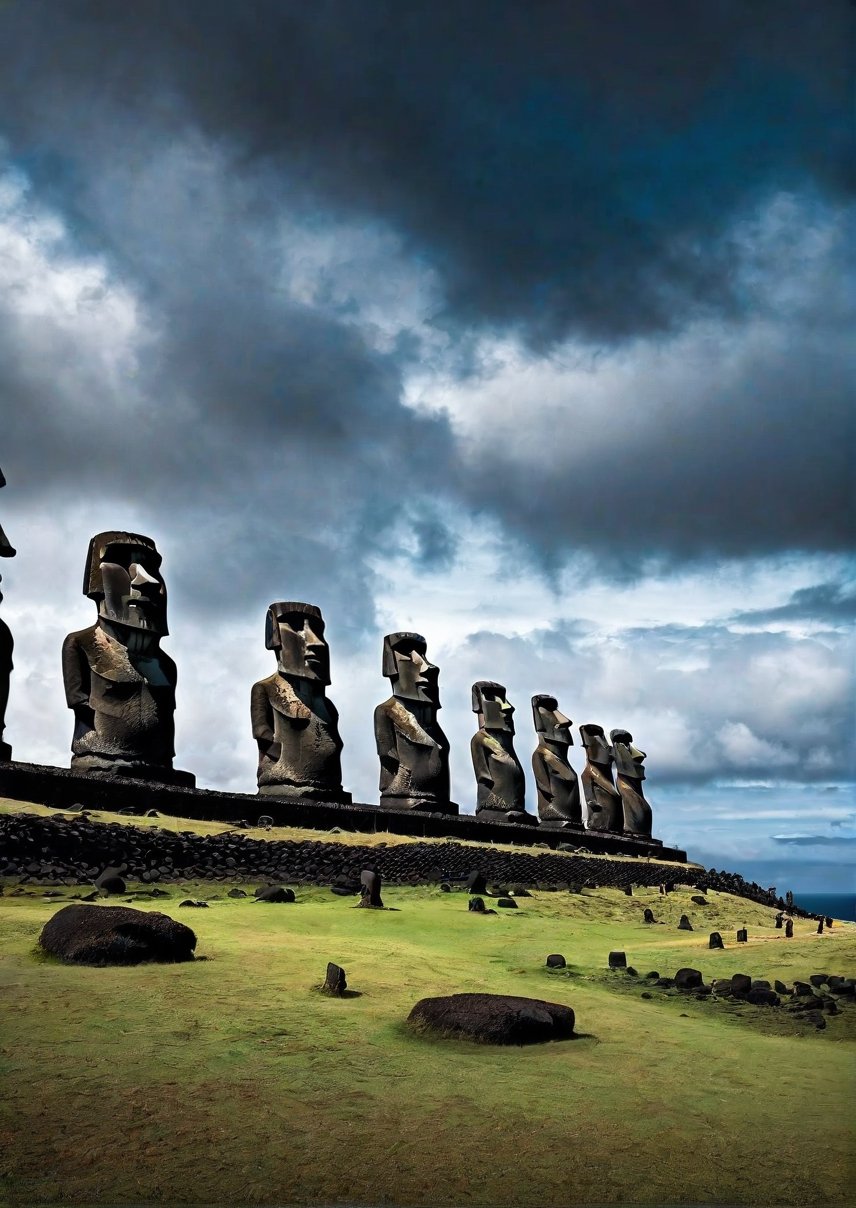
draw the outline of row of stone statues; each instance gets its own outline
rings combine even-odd
[[[173,768],[176,666],[159,645],[168,632],[166,591],[156,544],[145,536],[124,532],[104,532],[90,540],[82,590],[98,607],[96,624],[66,636],[62,656],[66,700],[75,717],[71,768],[96,776],[129,776],[192,786],[195,778]],[[502,684],[481,680],[472,687],[472,707],[479,721],[470,746],[477,785],[476,814],[480,819],[651,837],[651,810],[642,791],[644,753],[636,749],[627,730],[613,730],[608,741],[600,725],[579,726],[587,763],[580,779],[568,761],[572,722],[559,711],[557,699],[544,693],[531,698],[537,745],[532,759],[538,795],[538,817],[525,811],[525,776],[514,749],[514,712]],[[258,793],[263,796],[350,803],[342,784],[338,712],[325,693],[330,681],[329,649],[319,608],[302,602],[276,602],[266,611],[265,644],[277,657],[277,671],[251,687],[252,732],[258,747]],[[392,695],[375,709],[374,726],[380,769],[380,807],[457,814],[458,806],[450,800],[449,743],[439,724],[438,668],[428,660],[426,639],[415,632],[397,632],[384,637],[382,672],[392,683]],[[6,704],[0,682],[0,705]]]

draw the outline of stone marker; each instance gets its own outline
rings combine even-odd
[[[793,922],[790,918],[785,921],[785,938],[793,938]]]
[[[738,943],[744,943],[748,942],[748,933],[747,929],[743,928],[737,930],[736,934],[736,938]]]
[[[360,876],[361,894],[359,906],[369,908],[382,909],[381,887],[382,883],[380,874],[376,868],[363,869]]]
[[[14,643],[11,631],[0,617],[0,761],[9,761],[12,757],[12,747],[3,740],[5,725],[5,717],[8,700],[11,672],[13,668],[13,657]],[[16,553],[15,548],[9,543],[0,525],[0,557],[13,557]],[[5,479],[0,469],[0,489],[5,485]],[[0,602],[3,598],[2,591],[0,593]]]
[[[486,909],[484,901],[481,897],[475,896],[468,899],[468,909],[470,912],[485,913]]]
[[[689,931],[693,931],[693,928],[688,918],[685,914],[682,914],[677,929]]]
[[[427,641],[422,635],[411,632],[398,632],[384,636],[382,674],[392,681],[393,695],[375,709],[374,724],[376,747],[380,762],[380,804],[382,808],[423,810],[431,812],[458,813],[450,801],[449,760],[449,742],[436,720],[439,709],[438,668],[427,659]]]
[[[710,933],[709,942],[709,949],[724,949],[724,945],[722,937],[720,933],[715,931]]]
[[[588,829],[620,834],[623,830],[624,822],[622,799],[613,782],[612,766],[614,758],[612,749],[607,741],[602,727],[593,723],[579,726],[582,743],[586,751],[587,760],[581,779],[582,790],[586,805],[586,825]]]
[[[259,758],[257,777],[259,795],[284,798],[349,803],[352,796],[342,789],[341,762],[342,741],[338,730],[338,712],[324,691],[330,682],[329,653],[321,612],[316,606],[300,602],[282,601],[271,604],[266,615],[265,645],[277,655],[277,672],[255,684],[251,692],[251,712],[253,736],[257,742]]]
[[[73,904],[61,908],[45,925],[39,938],[39,945],[48,952],[70,962],[94,965],[133,965],[150,961],[173,963],[192,960],[197,938],[191,929],[159,912],[137,910],[129,907]]]
[[[326,993],[335,996],[342,997],[347,987],[345,970],[331,961],[327,965],[325,981],[322,986],[322,990]]]
[[[574,1035],[575,1014],[570,1007],[537,999],[506,995],[475,993],[426,998],[416,1003],[408,1017],[409,1025],[422,1033],[433,1033],[442,1038],[460,1037],[485,1043],[504,1045],[521,1045],[570,1038]]]
[[[487,884],[485,874],[479,870],[472,870],[468,875],[466,881],[466,889],[469,894],[482,894],[487,892]]]
[[[546,960],[546,966],[549,968],[566,968],[566,961],[563,955],[559,954],[549,954]]]
[[[531,698],[534,723],[538,744],[531,760],[537,788],[537,805],[540,825],[549,828],[583,828],[578,776],[568,761],[568,751],[573,742],[570,729],[572,721],[559,711],[557,699],[550,694],[537,694]]]
[[[624,892],[626,896],[633,896],[633,889],[632,885],[624,885]]]
[[[514,733],[513,708],[507,700],[505,686],[489,681],[479,681],[472,685],[472,709],[478,716],[479,727],[471,742],[471,754],[477,785],[476,817],[484,821],[537,825],[537,819],[525,811],[525,777],[513,746]]]
[[[775,929],[782,929],[783,925],[783,917],[781,913],[777,913],[775,917]]]
[[[752,980],[750,976],[743,974],[734,974],[731,978],[731,987],[732,993],[736,996],[742,996],[748,994],[752,987]]]
[[[656,922],[652,909],[646,907],[643,912],[643,920],[645,924],[655,924]]]
[[[822,917],[818,922],[816,934],[822,934],[824,930],[824,921]]]
[[[124,776],[191,787],[196,783],[192,774],[173,770],[176,666],[160,647],[161,638],[167,635],[166,589],[161,572],[161,557],[151,538],[127,532],[110,531],[97,534],[89,543],[82,592],[98,606],[96,624],[68,635],[63,643],[62,664],[67,705],[74,712],[75,724],[72,745],[71,769],[106,778]]]
[[[833,926],[834,921],[832,917],[826,916],[825,920],[826,926],[830,930]]]
[[[623,830],[625,834],[650,838],[652,833],[652,810],[643,793],[642,782],[646,777],[644,767],[645,753],[634,746],[630,731],[620,729],[609,732],[616,765],[616,787],[620,795],[623,812]]]
[[[608,958],[608,964],[609,968],[626,968],[627,964],[625,951],[610,951]]]

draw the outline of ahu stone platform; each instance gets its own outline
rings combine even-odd
[[[275,797],[197,789],[124,778],[100,778],[66,769],[12,761],[0,764],[0,797],[65,809],[78,805],[117,812],[128,809],[140,813],[156,808],[159,813],[199,820],[235,823],[243,819],[255,825],[261,815],[269,817],[274,825],[329,830],[336,826],[348,831],[370,833],[385,832],[420,837],[440,837],[489,843],[542,844],[551,848],[578,849],[594,854],[646,857],[669,862],[686,863],[686,852],[665,846],[659,841],[577,829],[556,829],[525,824],[478,820],[474,815],[454,815],[408,810],[398,811],[369,804],[324,803],[312,800],[279,800]]]

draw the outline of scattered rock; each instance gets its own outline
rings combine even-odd
[[[639,975],[637,970],[631,966],[627,966],[625,971],[627,975],[634,978],[638,978]]]
[[[228,892],[227,896],[231,898],[238,899],[245,898],[248,896],[246,892],[239,888],[233,888]]]
[[[703,977],[701,972],[695,969],[689,968],[681,968],[675,973],[674,983],[677,988],[681,990],[691,990],[700,987],[703,983]]]
[[[514,909],[518,908],[517,903],[512,897],[501,897],[497,899],[496,904],[497,908]]]
[[[524,887],[516,887],[512,889],[511,893],[515,898],[520,897],[530,897],[532,896],[529,890]]]
[[[733,994],[737,996],[744,996],[748,994],[752,987],[752,980],[750,976],[738,973],[731,976],[731,989]]]
[[[643,914],[643,920],[645,924],[655,924],[656,922],[652,909],[645,907]]]
[[[325,981],[322,986],[323,991],[331,995],[341,997],[344,993],[347,987],[346,975],[344,969],[330,961],[327,965]]]
[[[258,818],[257,825],[260,828],[267,830],[273,829],[273,819],[271,816],[263,815]]]
[[[546,960],[546,966],[549,968],[566,968],[566,960],[562,954],[549,954]]]
[[[186,899],[178,903],[178,907],[203,908],[208,908],[208,903],[204,901],[198,900]]]
[[[659,979],[660,975],[658,971],[651,971],[646,974],[646,979],[655,981]]]
[[[781,1003],[777,994],[771,988],[759,988],[753,987],[746,996],[746,1001],[754,1005],[777,1006]]]
[[[625,952],[621,951],[610,951],[608,958],[608,964],[609,968],[614,969],[620,968],[624,969],[627,965],[626,956]]]
[[[284,886],[270,886],[257,889],[254,895],[256,902],[275,903],[292,903],[296,901],[295,893],[291,888]]]
[[[520,1045],[569,1038],[574,1034],[575,1014],[570,1007],[538,999],[482,993],[463,993],[448,996],[425,998],[415,1004],[408,1018],[408,1023],[420,1031],[429,1031],[444,1037],[461,1037],[484,1043],[503,1045]]]
[[[439,887],[441,892],[448,893],[452,892],[452,888],[450,884],[442,882]]]
[[[121,874],[126,869],[123,865],[118,868],[112,867],[105,868],[99,876],[94,879],[95,886],[105,895],[121,895],[127,892],[126,883]]]
[[[652,999],[653,995],[647,991],[643,991],[640,996],[643,999]]]
[[[820,988],[823,985],[828,983],[829,979],[829,975],[825,973],[816,974],[810,975],[809,980],[812,986]]]
[[[469,899],[468,904],[468,909],[470,912],[485,913],[486,909],[484,901],[481,897],[476,896]]]
[[[781,996],[786,995],[790,995],[791,992],[788,988],[782,981],[775,979],[774,982],[774,990]]]
[[[150,961],[174,963],[193,959],[197,938],[191,929],[159,912],[137,910],[129,907],[73,904],[65,906],[46,923],[39,938],[39,943],[44,950],[69,962],[93,965],[133,965]]]
[[[472,870],[467,877],[466,884],[466,891],[471,894],[485,894],[487,891],[487,884],[485,874],[479,870]]]
[[[707,899],[703,896],[697,895],[693,895],[690,900],[695,904],[699,906],[706,906],[708,903]]]

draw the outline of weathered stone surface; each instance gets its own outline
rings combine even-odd
[[[709,949],[724,949],[724,943],[721,934],[715,931],[710,933],[709,942]]]
[[[747,929],[743,928],[737,930],[736,934],[736,938],[738,943],[744,943],[748,942],[748,933]]]
[[[581,777],[581,785],[586,807],[586,825],[589,830],[622,833],[624,826],[624,815],[621,795],[613,782],[612,766],[614,761],[614,753],[606,738],[602,727],[589,723],[579,727],[582,744],[585,749],[587,761]]]
[[[496,901],[497,908],[512,909],[518,909],[517,903],[512,897],[499,897]]]
[[[161,558],[151,538],[128,532],[110,531],[93,536],[88,549],[83,592],[97,604],[98,616],[95,625],[68,635],[63,643],[62,664],[67,705],[75,715],[71,767],[92,776],[127,777],[192,786],[194,777],[173,770],[176,670],[174,662],[160,649],[161,638],[167,635],[166,591],[161,572]]]
[[[270,886],[257,889],[254,895],[256,901],[267,903],[295,903],[296,897],[294,892],[290,887],[282,886]]]
[[[470,912],[485,913],[486,909],[484,900],[478,896],[473,896],[468,901],[468,909]]]
[[[701,906],[705,906],[709,904],[707,900],[704,896],[698,895],[694,895],[689,899],[695,904]]]
[[[327,964],[325,980],[322,986],[322,990],[330,995],[340,997],[344,995],[347,985],[345,970],[341,967],[334,963],[330,962]]]
[[[566,968],[566,960],[564,956],[560,954],[549,954],[546,960],[546,966],[549,968]]]
[[[678,926],[679,930],[693,931],[693,927],[688,918],[685,914],[682,914]]]
[[[380,875],[376,867],[362,870],[360,877],[361,893],[360,907],[383,909],[383,902],[381,896],[381,889],[382,883]]]
[[[608,958],[608,966],[613,969],[618,968],[626,968],[627,964],[625,951],[610,951]]]
[[[674,983],[677,988],[683,990],[691,990],[701,986],[703,983],[702,973],[698,970],[686,967],[678,970],[675,975]]]
[[[421,999],[411,1011],[407,1022],[421,1032],[428,1032],[444,1037],[460,1037],[484,1043],[503,1045],[522,1045],[570,1038],[574,1035],[575,1013],[570,1007],[537,999],[515,996],[474,993]]]
[[[778,1006],[780,1002],[779,996],[771,989],[757,988],[753,987],[746,996],[746,1000],[752,1005],[765,1006]]]
[[[570,729],[571,721],[559,711],[557,699],[549,694],[538,694],[531,698],[534,724],[537,737],[537,746],[531,760],[537,789],[537,805],[540,824],[550,827],[576,828],[582,831],[583,825],[578,776],[568,761],[568,751],[573,742]]]
[[[643,914],[643,920],[645,924],[655,924],[656,922],[652,909],[645,907]]]
[[[39,938],[40,945],[48,952],[70,962],[95,965],[131,965],[149,961],[174,963],[193,959],[197,938],[191,929],[159,912],[137,910],[132,908],[75,904],[62,907],[45,925]]]
[[[739,996],[748,994],[752,987],[752,980],[750,976],[738,973],[731,976],[731,985],[732,993]]]
[[[476,816],[485,821],[502,821],[519,824],[537,825],[537,818],[525,811],[525,777],[513,745],[515,729],[513,718],[514,709],[507,700],[505,686],[491,681],[479,681],[472,685],[472,709],[478,716],[478,729],[471,741],[471,754],[477,786]]]
[[[189,908],[208,908],[208,903],[200,900],[186,899],[178,903],[178,907]]]
[[[127,890],[126,883],[120,872],[124,871],[124,864],[121,869],[114,867],[105,868],[94,880],[95,886],[106,895],[123,895]]]
[[[457,813],[457,807],[450,802],[449,773],[449,742],[436,720],[439,709],[438,668],[427,660],[427,641],[418,633],[398,632],[385,636],[383,644],[383,675],[391,680],[394,694],[375,709],[374,726],[377,752],[380,762],[380,803],[383,808],[423,810],[433,812]]]
[[[483,894],[487,892],[487,883],[485,875],[481,870],[473,870],[469,872],[466,881],[466,889],[469,894]]]
[[[794,927],[793,920],[789,918],[786,920],[785,927],[785,934],[786,938],[793,938]]]
[[[253,686],[251,694],[252,731],[258,747],[259,760],[257,778],[261,796],[333,802],[350,802],[350,795],[342,789],[341,764],[342,741],[339,734],[337,710],[324,691],[330,682],[329,648],[324,635],[324,622],[319,608],[300,602],[282,601],[271,604],[266,615],[265,646],[277,654],[277,672]]]
[[[646,777],[644,767],[645,753],[634,746],[632,735],[628,730],[611,730],[610,735],[616,770],[616,787],[620,795],[623,812],[623,833],[650,837],[652,832],[652,810],[643,793],[642,782]]]

